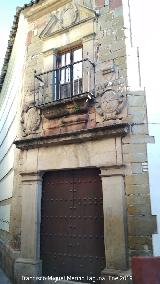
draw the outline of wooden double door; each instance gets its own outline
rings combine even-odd
[[[43,181],[41,222],[41,255],[43,271],[43,275],[62,276],[84,277],[84,282],[87,281],[87,277],[92,276],[98,278],[101,272],[105,267],[104,233],[103,203],[101,179],[99,175],[100,171],[95,168],[59,171],[47,172],[44,176]]]

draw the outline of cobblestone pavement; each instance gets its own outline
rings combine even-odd
[[[0,284],[12,284],[10,281],[1,269],[0,267]]]

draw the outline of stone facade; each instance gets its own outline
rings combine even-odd
[[[148,174],[146,170],[147,157],[146,144],[153,142],[148,133],[145,94],[143,90],[134,91],[129,88],[128,81],[127,49],[125,39],[122,1],[80,1],[64,1],[46,0],[25,8],[22,13],[27,22],[26,49],[26,56],[23,68],[23,79],[21,91],[21,106],[19,118],[19,127],[15,143],[17,148],[15,159],[14,194],[11,205],[10,244],[10,250],[19,251],[18,256],[12,257],[12,263],[5,269],[16,284],[21,284],[21,276],[42,276],[42,265],[40,256],[41,195],[43,174],[48,171],[94,167],[100,168],[102,182],[104,221],[104,239],[105,245],[106,267],[102,273],[106,278],[106,283],[112,283],[108,277],[118,275],[129,275],[130,260],[133,255],[152,255],[152,235],[156,230],[155,216],[151,215]],[[48,75],[47,71],[56,68],[55,61],[58,53],[77,46],[82,46],[84,63],[82,84],[84,92],[79,96],[57,101],[51,100],[52,90],[49,81],[42,80],[42,74]],[[42,89],[44,102],[40,104],[36,103],[41,97]],[[2,257],[3,267],[5,265]]]

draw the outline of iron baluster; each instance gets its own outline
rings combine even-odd
[[[69,64],[38,74],[34,71],[34,101],[38,106],[42,105],[67,98],[71,98],[73,96],[77,96],[83,94],[92,92],[94,95],[95,79],[95,66],[90,60],[86,59],[81,60],[73,63],[73,58],[71,58],[71,64]]]

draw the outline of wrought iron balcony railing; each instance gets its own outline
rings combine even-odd
[[[68,99],[85,94],[90,93],[94,94],[95,86],[95,65],[89,59],[83,59],[85,60],[78,61],[72,64],[66,65],[43,73],[37,74],[35,70],[34,81],[35,81],[34,94],[34,102],[37,107],[42,107],[51,103]]]

